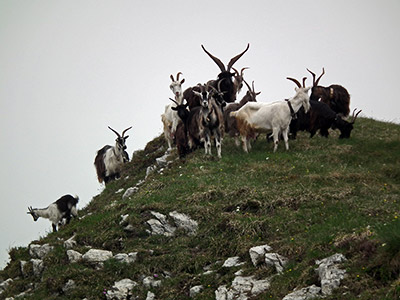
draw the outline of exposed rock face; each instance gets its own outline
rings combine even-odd
[[[62,289],[65,294],[67,294],[72,291],[72,290],[76,288],[76,284],[74,280],[70,279],[66,282],[66,283],[64,287]]]
[[[263,246],[258,246],[250,248],[249,253],[251,260],[254,266],[256,266],[265,261],[265,254],[272,250],[272,248],[268,245],[261,245]]]
[[[228,289],[225,285],[218,288],[215,292],[216,300],[246,300],[261,293],[265,291],[269,288],[270,284],[270,279],[261,280],[257,280],[252,276],[247,277],[237,276],[233,281],[231,287]]]
[[[43,260],[39,259],[31,259],[33,270],[33,274],[38,277],[40,276],[44,269],[44,267]]]
[[[1,282],[0,285],[0,294],[2,294],[8,287],[13,281],[14,280],[10,278],[6,280]]]
[[[29,254],[34,258],[42,259],[50,253],[54,248],[54,247],[49,245],[49,244],[40,245],[34,244],[30,244],[29,247]]]
[[[106,292],[106,299],[109,300],[122,300],[129,299],[132,295],[132,289],[138,284],[130,279],[122,279],[121,281],[115,282],[113,286],[110,290]]]
[[[157,212],[151,211],[151,213],[156,219],[150,219],[145,223],[150,226],[150,230],[147,231],[151,234],[155,235],[174,236],[176,230],[181,229],[189,235],[195,235],[198,227],[198,223],[185,214],[174,211],[168,214],[173,219],[174,225],[169,222],[167,216],[163,214]]]

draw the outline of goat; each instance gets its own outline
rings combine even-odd
[[[319,129],[320,131],[320,135],[324,137],[328,137],[329,133],[329,128],[335,129],[339,129],[340,133],[339,138],[349,138],[354,124],[357,117],[361,110],[355,115],[356,108],[353,112],[352,121],[347,121],[342,118],[341,114],[338,114],[330,108],[327,104],[320,101],[310,100],[311,109],[306,114],[302,108],[298,111],[297,115],[297,119],[293,119],[290,125],[290,131],[292,138],[296,139],[297,131],[302,130],[309,131],[311,139]]]
[[[238,90],[238,86],[233,83],[232,77],[236,75],[230,71],[235,62],[241,58],[244,54],[244,53],[248,51],[250,45],[248,44],[245,50],[231,59],[226,68],[221,60],[214,56],[206,50],[202,44],[201,46],[204,51],[217,65],[221,71],[218,76],[216,80],[210,81],[208,84],[216,88],[220,85],[220,92],[224,93],[224,99],[226,103],[230,103],[236,101],[236,94]]]
[[[187,109],[188,105],[189,104],[185,103],[180,104],[174,100],[170,98],[170,100],[174,102],[176,106],[172,106],[171,109],[177,112],[178,115],[182,122],[179,122],[175,133],[175,142],[176,144],[179,157],[182,158],[187,154],[190,153],[190,149],[188,143],[188,139],[187,122],[189,114],[189,112]]]
[[[121,135],[115,130],[108,126],[109,129],[114,132],[117,136],[116,142],[115,146],[106,145],[97,152],[94,163],[97,173],[98,180],[101,184],[104,181],[105,184],[112,180],[118,179],[120,176],[120,172],[123,164],[129,161],[129,157],[126,151],[126,139],[130,136],[124,136],[125,132],[132,128],[132,126],[124,130]]]
[[[239,74],[238,70],[232,67],[235,73],[233,80],[234,87],[234,91],[236,91],[236,94],[239,94],[243,86],[244,79],[243,75],[245,74],[243,73],[245,69],[250,69],[247,67],[245,67],[241,69],[240,73]]]
[[[168,144],[168,150],[172,149],[172,146],[176,129],[179,122],[179,118],[176,112],[171,109],[172,105],[173,104],[165,105],[165,112],[161,115],[161,119],[163,124],[164,132],[164,136]],[[174,75],[170,75],[172,82],[170,88],[174,94],[175,100],[178,104],[181,104],[183,100],[182,85],[186,79],[179,80],[179,75],[183,73],[178,72],[176,76],[176,81],[173,76]]]
[[[228,133],[230,136],[235,138],[235,141],[236,145],[239,145],[239,139],[238,141],[239,132],[237,128],[236,120],[237,119],[232,116],[230,116],[230,112],[236,111],[240,109],[242,107],[248,102],[256,102],[256,96],[260,94],[262,92],[255,92],[254,84],[254,80],[252,83],[252,88],[250,88],[249,84],[244,80],[243,80],[247,86],[248,90],[245,96],[241,99],[239,103],[232,103],[228,104],[224,110],[225,129],[225,133]]]
[[[191,150],[195,149],[198,146],[203,144],[205,149],[205,154],[211,154],[211,137],[214,136],[218,157],[221,158],[222,145],[222,141],[224,130],[224,123],[223,119],[222,108],[214,98],[215,92],[209,92],[206,85],[199,85],[200,92],[193,91],[202,99],[201,106],[197,106],[191,109],[186,122],[188,137],[188,145]]]
[[[28,211],[27,214],[31,214],[34,220],[37,221],[40,217],[48,219],[52,222],[52,226],[53,232],[57,232],[57,226],[61,225],[63,219],[66,219],[66,224],[70,224],[71,216],[75,217],[79,216],[78,215],[76,207],[79,200],[79,196],[64,195],[56,201],[51,204],[45,208],[32,208],[32,206],[28,207]]]
[[[347,90],[343,86],[335,84],[331,85],[328,87],[319,86],[319,81],[325,73],[324,67],[320,76],[315,80],[316,75],[308,69],[306,70],[313,75],[313,85],[310,97],[310,101],[311,100],[317,101],[319,99],[323,102],[327,104],[335,112],[344,116],[348,116],[350,112],[350,96]]]
[[[289,126],[292,118],[302,105],[307,113],[310,107],[308,92],[311,87],[305,87],[305,78],[303,78],[303,86],[295,79],[287,77],[287,79],[295,82],[297,86],[295,96],[285,102],[281,101],[270,103],[249,102],[237,111],[231,112],[230,115],[236,118],[239,132],[242,139],[244,152],[248,152],[250,146],[250,139],[254,139],[256,137],[256,133],[267,132],[272,132],[271,136],[273,137],[274,145],[274,153],[277,149],[279,135],[282,134],[285,144],[286,150],[289,150],[288,137]]]

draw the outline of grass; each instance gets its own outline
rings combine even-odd
[[[344,265],[348,276],[329,299],[397,299],[400,295],[399,277],[400,255],[399,201],[400,189],[400,126],[360,117],[350,139],[340,140],[334,131],[328,139],[317,136],[310,140],[307,134],[299,134],[297,140],[290,142],[290,151],[285,151],[281,142],[276,153],[272,152],[273,145],[260,136],[249,155],[236,147],[233,140],[226,137],[223,143],[222,160],[215,156],[206,157],[201,149],[189,155],[183,160],[173,160],[171,166],[161,174],[155,173],[149,176],[138,192],[128,200],[122,200],[122,194],[114,192],[133,186],[145,176],[146,168],[155,163],[155,158],[163,155],[166,146],[162,136],[149,142],[145,149],[134,154],[131,162],[126,167],[121,180],[112,183],[79,212],[87,217],[72,222],[57,233],[52,233],[38,241],[55,245],[55,250],[44,259],[46,267],[40,282],[32,275],[16,280],[0,298],[16,295],[26,290],[30,282],[38,282],[36,289],[29,295],[32,299],[77,299],[105,299],[103,292],[111,287],[115,281],[127,278],[140,282],[142,277],[156,274],[164,282],[160,288],[152,290],[158,299],[187,299],[190,287],[201,284],[205,290],[194,299],[213,299],[215,290],[222,284],[230,285],[238,268],[223,269],[220,262],[231,256],[239,256],[248,263],[243,267],[244,273],[262,279],[274,273],[266,266],[252,267],[248,253],[249,248],[267,243],[278,253],[289,258],[290,262],[282,274],[273,278],[270,289],[254,299],[281,299],[295,288],[319,283],[314,270],[316,260],[338,252],[344,254],[348,260]],[[84,264],[69,264],[62,243],[74,234],[78,243],[77,251],[84,253],[88,246],[118,253],[139,252],[138,260],[130,267],[112,260],[107,261],[101,271]],[[150,211],[157,211],[166,214],[175,210],[187,214],[199,223],[198,234],[193,237],[180,232],[174,237],[148,236],[144,222],[151,218]],[[11,262],[0,274],[1,279],[20,276],[19,260],[30,260],[26,247],[10,250]],[[122,214],[129,214],[129,222],[134,228],[133,232],[126,232],[119,224]],[[74,279],[78,287],[66,295],[61,291],[68,279]],[[146,297],[147,289],[140,284],[134,292],[141,299]],[[208,275],[201,275],[207,265],[216,272]]]

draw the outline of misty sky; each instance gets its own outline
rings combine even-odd
[[[275,1],[183,1],[170,1],[34,0],[29,1],[0,0],[0,108],[1,142],[0,153],[1,205],[0,266],[4,268],[9,248],[23,246],[52,230],[50,221],[42,219],[35,223],[27,213],[27,206],[45,207],[66,193],[80,195],[79,208],[84,207],[103,187],[98,183],[93,163],[96,151],[105,145],[114,143],[115,136],[106,126],[111,126],[119,132],[132,125],[127,143],[129,153],[143,148],[147,142],[162,133],[161,115],[171,96],[169,75],[181,71],[185,79],[184,88],[214,79],[219,72],[218,66],[201,50],[201,43],[209,51],[226,63],[250,43],[250,50],[234,65],[238,68],[251,67],[244,74],[248,82],[255,81],[256,90],[262,92],[258,99],[264,103],[294,96],[294,84],[286,79],[287,75],[298,78],[308,75],[306,67],[320,73],[324,66],[326,73],[320,81],[320,85],[340,84],[346,87],[351,95],[351,108],[363,109],[362,116],[392,122],[400,123],[400,101],[397,96],[400,44],[400,0]],[[309,75],[308,84],[313,83]]]

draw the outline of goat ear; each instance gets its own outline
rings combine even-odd
[[[185,81],[185,79],[182,79],[180,83],[183,84]]]
[[[124,138],[125,141],[129,136],[130,135],[126,136]]]
[[[172,110],[177,111],[177,107],[171,107]]]

